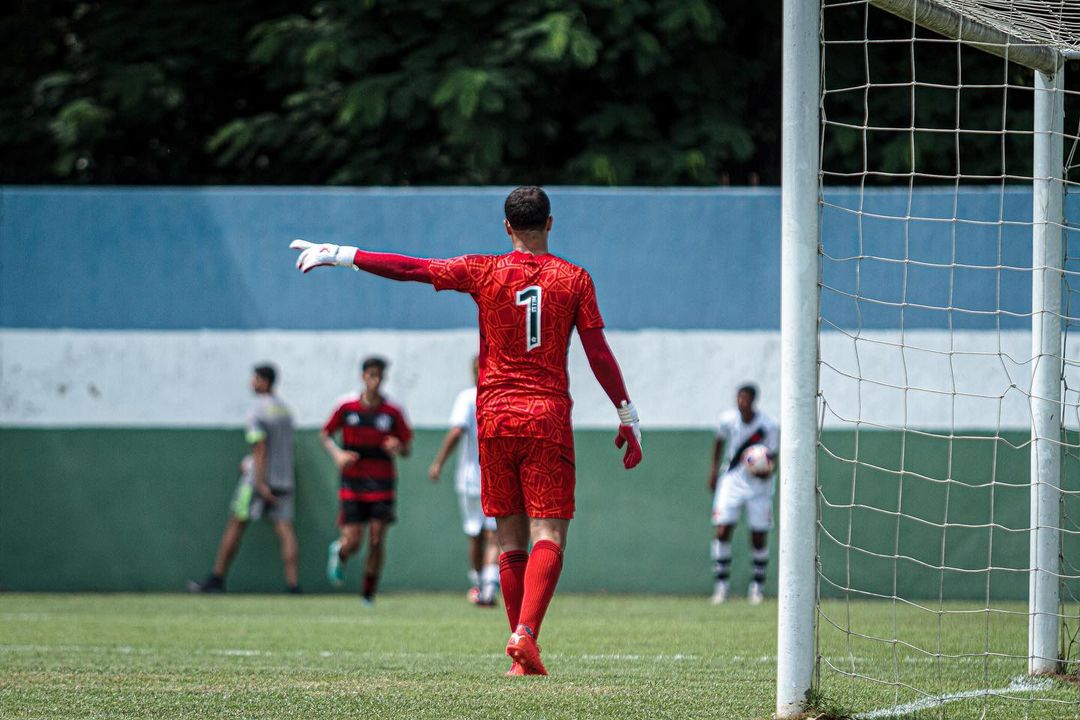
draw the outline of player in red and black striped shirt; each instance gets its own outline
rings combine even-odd
[[[361,597],[367,605],[373,600],[385,554],[385,539],[388,528],[396,519],[394,507],[396,479],[394,457],[409,455],[412,432],[401,409],[387,401],[380,392],[386,366],[384,359],[371,357],[364,360],[362,366],[363,393],[344,396],[321,431],[323,445],[341,472],[339,496],[341,507],[338,523],[341,529],[341,537],[330,544],[327,565],[328,581],[339,586],[344,582],[344,562],[361,548],[365,523],[369,529],[369,543]],[[340,432],[342,439],[341,447],[333,439]]]

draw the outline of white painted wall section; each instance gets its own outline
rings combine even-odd
[[[279,393],[293,408],[302,427],[320,426],[337,398],[358,386],[358,362],[366,354],[380,354],[391,361],[386,391],[402,403],[417,427],[444,428],[455,394],[469,382],[469,367],[479,341],[474,330],[319,332],[279,331],[93,331],[0,329],[0,425],[35,427],[238,427],[250,399],[248,382],[252,365],[269,359],[280,368]],[[821,387],[827,428],[899,429],[904,428],[987,430],[1029,428],[1030,336],[1028,332],[914,332],[873,331],[854,337],[834,332],[821,334]],[[761,408],[776,417],[779,404],[779,333],[774,331],[704,331],[646,330],[607,333],[646,429],[714,428],[720,413],[733,405],[735,390],[743,381],[754,381],[761,387]],[[611,428],[617,419],[575,339],[568,359],[578,428]]]
[[[0,330],[0,425],[35,427],[232,427],[240,424],[250,400],[248,383],[254,363],[273,361],[280,370],[278,393],[291,405],[302,428],[322,425],[337,397],[358,387],[358,363],[363,356],[377,353],[390,361],[386,391],[403,405],[417,427],[445,427],[455,394],[470,382],[471,359],[478,349],[478,336],[473,330],[322,332],[268,331],[182,331],[178,332],[31,330]],[[609,341],[623,369],[627,385],[647,428],[713,428],[721,411],[733,405],[735,389],[744,381],[755,381],[762,387],[762,408],[774,414],[778,405],[778,334],[769,332],[646,331],[608,333]],[[575,423],[579,428],[613,428],[618,419],[612,406],[593,376],[578,340],[572,341],[569,359]]]

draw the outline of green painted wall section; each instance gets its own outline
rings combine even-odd
[[[209,569],[225,520],[244,444],[239,430],[49,430],[0,428],[0,585],[10,590],[182,590],[186,579],[202,577]],[[1028,577],[1015,569],[1027,566],[1028,456],[1023,432],[995,440],[977,436],[949,443],[913,433],[825,433],[821,455],[822,595],[837,596],[846,588],[906,597],[1024,598]],[[578,516],[571,528],[562,588],[578,591],[708,593],[711,583],[708,553],[710,495],[704,487],[712,437],[705,431],[654,431],[646,434],[646,462],[633,472],[623,471],[609,432],[578,432]],[[466,551],[449,469],[437,486],[426,480],[426,469],[443,433],[423,430],[400,468],[399,520],[389,539],[384,589],[465,589]],[[298,441],[298,514],[302,583],[308,592],[330,592],[322,573],[327,542],[335,536],[336,478],[314,432],[302,432]],[[250,527],[228,580],[230,591],[277,591],[283,587],[275,537],[270,526],[259,522]],[[734,584],[739,592],[750,577],[745,527],[735,537]],[[1066,527],[1076,530],[1080,509],[1071,495],[1063,507]],[[1080,467],[1066,459],[1066,488],[1076,484]],[[1065,567],[1077,556],[1074,535],[1066,534]],[[359,564],[350,566],[348,591],[357,589]],[[775,552],[767,590],[775,592]],[[954,478],[950,484],[919,477]],[[959,569],[941,572],[941,564]]]
[[[1007,431],[997,438],[975,431],[950,440],[918,432],[894,433],[872,432],[823,434],[819,458],[820,490],[819,494],[821,595],[837,597],[852,589],[851,597],[897,596],[916,599],[1026,599],[1028,587],[1029,543],[1029,433]],[[1080,558],[1080,500],[1075,493],[1080,486],[1080,462],[1075,455],[1065,455],[1063,465],[1062,537],[1062,575],[1077,577]],[[1074,601],[1080,596],[1080,582],[1065,581],[1063,600]]]
[[[12,590],[182,590],[187,578],[201,578],[209,570],[224,524],[244,445],[240,431],[202,430],[49,430],[0,428],[0,585]],[[572,523],[562,588],[581,591],[707,593],[711,587],[708,551],[710,496],[705,487],[710,440],[708,432],[649,432],[646,462],[632,472],[624,471],[610,432],[578,433],[578,518]],[[415,440],[413,454],[399,465],[399,521],[390,532],[383,589],[466,589],[466,539],[461,530],[450,468],[437,486],[425,474],[444,433],[421,430]],[[323,574],[327,543],[336,536],[336,475],[314,432],[298,433],[297,527],[301,552],[301,582],[307,592],[331,592]],[[283,588],[276,536],[269,525],[257,522],[249,528],[227,582],[230,591],[277,591]],[[741,552],[735,567],[737,577],[749,578],[748,556]],[[357,591],[359,563],[352,561],[347,589]]]

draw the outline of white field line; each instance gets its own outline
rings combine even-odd
[[[1026,664],[1028,657],[1019,655],[1010,656],[994,655],[988,657],[984,655],[974,655],[958,657],[937,657],[933,655],[903,656],[899,662],[905,665],[921,665],[941,663],[943,665],[980,665],[988,663],[1021,663]],[[841,663],[853,662],[858,663],[879,663],[891,665],[894,661],[891,657],[848,656],[849,655],[824,657],[835,669]],[[751,656],[734,655],[729,658],[732,662],[763,664],[775,663],[777,659],[775,655]],[[849,673],[837,672],[845,676]]]
[[[285,652],[254,649],[232,648],[218,648],[189,651],[189,654],[232,657],[315,656],[322,658],[343,657],[392,657],[401,659],[431,657],[457,657],[460,653],[352,651],[348,650],[296,651]],[[156,648],[120,646],[26,644],[0,644],[0,653],[48,653],[52,652],[73,653],[107,653],[149,655],[163,654],[163,650]],[[665,661],[676,662],[701,660],[700,656],[688,654],[586,654],[551,653],[549,657],[590,661]],[[488,658],[502,658],[502,653],[483,655]]]
[[[344,650],[300,651],[275,651],[246,648],[210,648],[190,651],[198,655],[250,657],[267,656],[315,656],[324,658],[339,657],[397,657],[402,658],[432,656],[450,657],[458,654],[452,653],[417,653],[403,652],[389,653],[374,651]],[[84,645],[12,644],[0,643],[0,653],[35,652],[86,652],[148,655],[161,653],[161,649],[144,647]],[[679,662],[700,660],[702,656],[681,653],[669,654],[616,653],[608,654],[581,654],[552,652],[549,657],[590,661],[639,661],[643,660]],[[899,661],[906,665],[922,665],[934,663],[953,664],[1013,663],[1026,662],[1026,657],[993,657],[968,656],[957,658],[938,658],[931,656],[905,656]],[[772,664],[776,662],[776,655],[747,656],[733,655],[719,660],[737,664]],[[828,658],[834,665],[839,661],[860,663],[883,662],[882,658],[840,656]],[[490,657],[501,657],[500,653]]]
[[[54,619],[52,613],[38,612],[10,612],[8,613],[0,613],[0,620],[11,621],[50,621]]]
[[[1052,681],[1048,679],[1031,680],[1024,677],[1016,677],[1007,687],[1001,688],[974,690],[928,698],[897,706],[889,707],[855,715],[856,720],[875,720],[879,718],[891,718],[910,714],[919,711],[937,707],[944,704],[972,698],[1005,695],[1011,693],[1027,693],[1048,690],[1052,685]]]
[[[21,653],[25,652],[30,653],[68,652],[81,653],[85,652],[147,655],[157,654],[155,650],[146,648],[137,648],[130,646],[104,646],[82,645],[57,645],[35,644],[0,644],[0,653]]]
[[[625,660],[636,661],[640,660],[661,661],[674,661],[699,660],[699,656],[687,654],[661,654],[653,655],[631,654],[579,654],[581,655],[567,654],[551,653],[550,657],[557,658],[565,658],[585,660],[611,660],[616,661]]]

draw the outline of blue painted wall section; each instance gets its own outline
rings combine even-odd
[[[337,271],[318,278],[301,276],[293,267],[294,252],[286,248],[292,238],[362,245],[368,248],[429,257],[507,251],[510,245],[502,227],[502,204],[509,188],[458,190],[214,189],[63,189],[3,188],[0,211],[0,326],[30,328],[143,329],[350,329],[365,328],[432,329],[475,326],[475,306],[468,297],[436,297],[430,288]],[[551,193],[555,220],[552,250],[589,268],[596,280],[607,324],[613,328],[760,328],[779,327],[779,197],[775,190],[705,191],[620,191],[553,189]]]
[[[429,257],[504,251],[509,246],[500,221],[507,188],[441,189],[314,189],[306,188],[78,189],[0,188],[0,327],[29,328],[142,329],[347,329],[370,328],[431,329],[474,326],[476,310],[467,297],[436,297],[430,289],[337,272],[316,279],[296,274],[287,242],[296,237]],[[830,190],[822,214],[824,249],[822,311],[826,323],[848,328],[963,328],[1025,327],[1030,303],[1030,233],[1031,195],[1026,188],[916,189]],[[589,268],[596,280],[606,321],[612,329],[775,329],[779,328],[780,189],[619,189],[556,188],[551,190],[555,220],[552,250]],[[1066,204],[1073,215],[1080,208],[1074,195]],[[957,308],[947,313],[922,306]]]
[[[832,324],[845,328],[894,328],[994,330],[998,327],[1022,329],[1030,327],[1031,287],[1031,236],[1032,196],[1027,188],[975,188],[915,190],[840,190],[826,193],[822,216],[822,243],[823,247],[821,312],[826,330]],[[1074,218],[1080,207],[1073,196],[1067,206]]]

